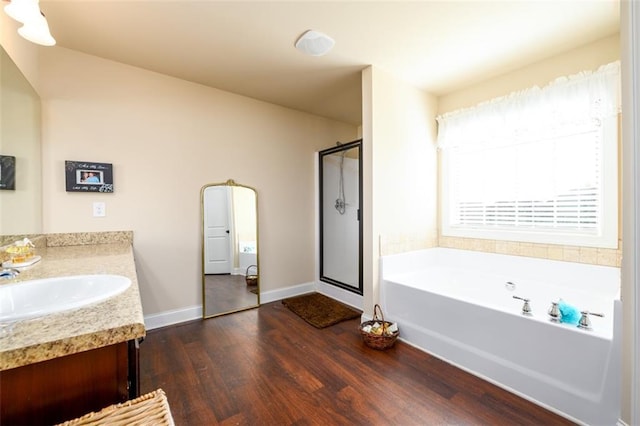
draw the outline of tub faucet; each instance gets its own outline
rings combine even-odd
[[[558,307],[558,302],[552,302],[552,304],[548,311],[548,313],[552,322],[561,322],[561,313]]]
[[[513,295],[515,296],[511,296],[515,299],[518,299],[524,301],[524,303],[522,309],[522,315],[528,316],[532,316],[532,311],[531,307],[529,303],[530,299],[524,298],[517,296]]]
[[[591,324],[589,319],[589,315],[597,316],[600,317],[604,317],[604,314],[600,313],[595,313],[587,311],[581,311],[581,317],[578,323],[578,328],[589,330],[591,329]]]

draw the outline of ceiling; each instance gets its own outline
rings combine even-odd
[[[357,125],[361,123],[361,94],[360,71],[371,64],[435,95],[442,95],[616,33],[619,28],[619,5],[617,0],[447,1],[311,1],[305,0],[275,1],[105,0],[40,0],[41,9],[46,16],[52,33],[60,46],[272,103]],[[308,29],[322,31],[336,40],[335,48],[326,57],[305,56],[294,48],[295,39]]]

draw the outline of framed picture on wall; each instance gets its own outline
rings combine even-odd
[[[65,163],[66,192],[98,192],[107,193],[114,192],[112,163],[101,163],[78,161],[71,161],[67,160]]]
[[[16,163],[16,158],[13,156],[0,155],[0,190],[15,190]]]

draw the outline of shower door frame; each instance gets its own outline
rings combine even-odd
[[[362,138],[348,143],[340,144],[334,147],[319,151],[319,213],[319,280],[359,295],[363,295],[363,218],[362,211],[363,201]],[[324,260],[324,211],[323,186],[324,182],[323,177],[323,161],[324,157],[337,153],[350,150],[358,147],[358,208],[357,212],[358,230],[358,287],[356,287],[325,275]]]

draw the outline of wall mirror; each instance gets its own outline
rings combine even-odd
[[[362,274],[362,224],[360,207],[362,203],[362,162],[361,149],[362,139],[345,144],[339,144],[335,147],[319,152],[320,238],[320,280],[352,292],[362,295],[363,291]]]
[[[40,234],[42,230],[42,188],[41,151],[41,104],[39,96],[5,50],[0,46],[0,156],[13,157],[11,170],[14,189],[8,190],[0,189],[0,235]],[[2,163],[0,167],[0,174],[9,172]]]
[[[260,302],[259,288],[258,229],[257,192],[252,188],[229,180],[225,183],[204,185],[201,190],[202,230],[202,256],[203,318],[208,318],[257,307]]]

